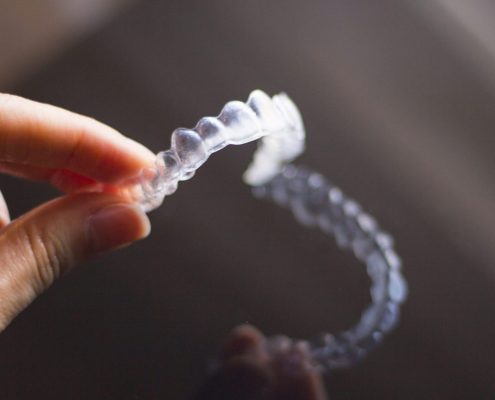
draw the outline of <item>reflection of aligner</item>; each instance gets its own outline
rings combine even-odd
[[[329,183],[321,175],[300,167],[289,165],[284,168],[282,172],[269,182],[253,189],[255,196],[270,199],[281,206],[290,208],[298,221],[305,226],[317,226],[324,232],[335,237],[338,247],[351,249],[357,258],[366,264],[368,273],[372,281],[371,292],[372,303],[363,313],[359,322],[351,329],[336,335],[323,335],[316,341],[307,343],[314,358],[321,366],[331,369],[349,367],[362,358],[372,349],[382,341],[384,336],[396,326],[399,318],[399,308],[407,296],[407,285],[401,273],[401,260],[394,250],[392,237],[380,230],[375,220],[368,214],[362,211],[358,204],[344,195],[341,190]]]
[[[156,168],[143,172],[137,199],[147,212],[161,205],[164,197],[175,192],[179,181],[190,179],[198,168],[206,161],[211,154],[230,144],[239,145],[262,138],[261,142],[254,156],[253,161],[244,175],[245,182],[251,185],[259,185],[265,183],[279,173],[284,165],[290,162],[303,152],[305,135],[301,116],[297,108],[287,95],[282,93],[271,98],[260,90],[255,90],[250,95],[246,103],[235,101],[227,102],[218,117],[203,117],[193,129],[179,128],[173,132],[170,149],[157,155]]]

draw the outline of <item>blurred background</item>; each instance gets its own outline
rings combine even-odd
[[[227,100],[244,99],[256,87],[273,94],[285,90],[302,110],[308,137],[307,150],[300,162],[322,173],[367,208],[396,239],[411,291],[399,328],[366,361],[351,370],[335,373],[326,379],[331,399],[491,399],[495,397],[495,311],[495,138],[495,3],[486,0],[376,1],[323,0],[247,1],[84,0],[0,1],[0,90],[58,105],[102,120],[157,151],[168,148],[170,133],[177,126],[193,126],[202,115],[216,115]],[[84,265],[45,293],[0,336],[0,399],[142,399],[186,399],[205,378],[208,364],[232,327],[248,320],[268,334],[282,333],[305,338],[323,330],[334,331],[352,325],[367,302],[368,279],[361,265],[320,233],[299,227],[288,213],[272,205],[254,200],[239,178],[255,147],[246,145],[215,154],[191,182],[187,182],[152,215],[153,232],[146,241]],[[53,189],[0,175],[0,185],[14,217],[57,194]]]

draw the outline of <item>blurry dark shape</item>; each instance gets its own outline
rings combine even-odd
[[[307,347],[300,343],[295,343],[284,337],[279,337],[278,346],[267,345],[267,340],[260,331],[249,325],[242,325],[233,330],[225,344],[219,367],[216,371],[201,388],[193,400],[233,400],[323,400],[328,399],[321,375],[321,369],[316,366]]]
[[[113,18],[117,13],[137,0],[51,0],[47,2],[29,1],[18,1],[0,0],[0,47],[1,51],[0,62],[0,90],[5,90],[25,78],[44,65],[50,62],[64,51],[77,43]]]

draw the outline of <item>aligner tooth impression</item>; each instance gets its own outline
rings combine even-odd
[[[243,144],[256,139],[262,136],[262,130],[258,118],[252,109],[248,107],[245,103],[238,101],[231,101],[226,104],[223,109],[218,118],[228,129],[228,133],[229,143],[234,144]]]
[[[253,161],[244,175],[245,182],[253,186],[262,184],[273,178],[286,165],[303,152],[305,134],[300,115],[294,103],[284,93],[271,98],[261,90],[255,90],[250,95],[246,103],[239,101],[229,101],[217,117],[205,117],[200,119],[194,129],[179,128],[173,131],[171,149],[157,154],[156,174],[142,174],[138,189],[134,196],[146,211],[151,211],[162,203],[163,197],[174,192],[178,181],[190,179],[198,168],[206,161],[211,154],[230,144],[239,145],[262,138],[260,144],[253,157]]]
[[[181,162],[181,169],[185,172],[189,172],[198,168],[201,164],[205,162],[208,156],[203,141],[197,132],[191,129],[177,128],[172,135],[172,147],[176,152]]]
[[[194,130],[198,132],[204,143],[209,153],[212,153],[217,151],[228,145],[228,139],[226,135],[226,128],[223,124],[218,118],[214,117],[202,117],[194,129]]]
[[[377,222],[370,216],[362,211],[358,203],[346,197],[341,190],[331,184],[322,176],[307,169],[290,164],[297,156],[303,153],[305,145],[305,133],[302,118],[296,106],[285,93],[271,97],[259,90],[254,90],[246,102],[230,101],[225,105],[218,117],[205,117],[200,119],[194,129],[178,128],[173,132],[170,149],[157,154],[155,166],[142,171],[139,182],[130,181],[131,194],[146,212],[159,207],[165,196],[175,193],[179,181],[190,179],[211,154],[230,144],[238,145],[261,138],[259,145],[247,170],[244,174],[244,181],[262,193],[264,197],[271,198],[280,205],[290,208],[295,217],[304,225],[312,226],[318,225],[324,233],[334,236],[340,247],[353,249],[357,258],[363,262],[372,281],[371,294],[372,303],[362,314],[362,318],[355,327],[337,336],[326,336],[330,339],[319,345],[312,343],[309,349],[317,362],[331,369],[349,366],[378,343],[397,323],[399,316],[399,306],[407,297],[407,284],[401,273],[401,260],[393,249],[393,238],[379,230]],[[269,344],[273,346],[291,342],[281,342],[271,338]]]

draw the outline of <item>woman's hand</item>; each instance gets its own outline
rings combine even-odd
[[[88,257],[132,242],[146,236],[150,229],[149,221],[142,211],[119,194],[119,182],[137,176],[141,170],[154,162],[154,155],[143,146],[123,136],[111,128],[92,119],[52,106],[35,102],[11,95],[0,94],[0,172],[28,179],[47,181],[68,194],[40,206],[11,222],[6,204],[0,192],[0,333],[14,317],[59,277],[78,262]],[[101,193],[74,193],[94,190]]]

